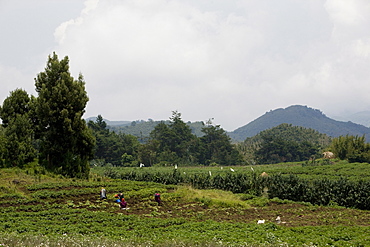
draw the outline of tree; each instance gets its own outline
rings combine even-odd
[[[344,136],[340,136],[333,139],[331,148],[333,152],[336,157],[343,160],[347,158],[349,162],[370,162],[370,144],[365,142],[365,136],[355,136],[348,135]]]
[[[81,73],[76,81],[70,74],[69,69],[69,60],[67,56],[60,60],[54,51],[53,56],[49,56],[46,67],[44,72],[39,73],[35,79],[36,92],[39,94],[36,103],[36,113],[38,121],[38,132],[41,141],[40,158],[40,162],[48,168],[58,172],[69,177],[76,177],[87,178],[89,173],[89,166],[88,162],[93,156],[93,149],[95,141],[91,132],[82,118],[88,99],[87,93],[85,90],[85,82]]]
[[[170,120],[169,124],[162,122],[155,126],[154,130],[150,134],[150,139],[146,145],[146,148],[140,149],[145,152],[146,161],[150,160],[150,162],[157,162],[159,161],[173,163],[187,163],[187,164],[195,162],[195,157],[193,154],[194,144],[196,141],[196,136],[192,134],[190,128],[181,118],[181,112],[173,111]],[[153,154],[155,154],[155,158],[153,161]]]
[[[97,159],[103,160],[107,163],[110,163],[115,166],[131,166],[137,164],[137,155],[139,143],[138,139],[132,135],[128,135],[123,133],[117,134],[113,131],[108,131],[106,122],[103,119],[101,115],[98,115],[96,122],[90,121],[88,122],[88,126],[92,131],[96,139],[96,145],[94,151],[94,158]]]
[[[3,146],[6,151],[3,151],[3,158],[8,166],[16,166],[21,167],[26,163],[33,161],[36,156],[36,150],[33,145],[34,139],[34,127],[30,117],[30,114],[32,106],[32,101],[27,92],[21,89],[16,89],[9,94],[11,95],[4,100],[3,105],[0,109],[0,116],[2,120],[4,129],[4,139]]]
[[[204,134],[200,139],[199,162],[203,164],[208,165],[212,163],[216,163],[220,165],[226,165],[224,166],[234,165],[238,165],[242,164],[243,160],[239,153],[232,144],[230,138],[227,134],[226,131],[221,128],[220,125],[212,125],[212,123],[209,119],[206,126],[201,130]]]

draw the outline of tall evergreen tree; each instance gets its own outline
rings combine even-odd
[[[36,105],[36,112],[38,121],[38,129],[41,141],[40,160],[47,168],[57,171],[64,175],[71,177],[79,177],[84,178],[88,177],[89,171],[89,167],[88,160],[93,157],[94,138],[90,130],[82,118],[88,99],[87,93],[85,90],[85,82],[81,73],[76,81],[70,74],[69,69],[69,60],[67,56],[60,61],[54,52],[48,59],[45,71],[38,74],[35,80],[36,91],[38,94]]]

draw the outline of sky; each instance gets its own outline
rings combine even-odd
[[[228,132],[243,126],[271,110],[296,105],[303,105],[320,110],[329,117],[341,116],[370,110],[370,0],[364,0],[195,0],[0,0],[0,105],[12,91],[20,87],[36,97],[34,78],[45,69],[47,57],[55,51],[59,58],[69,57],[71,75],[77,79],[80,72],[84,76],[89,99],[84,117],[102,116],[110,121],[168,120],[174,111],[178,111],[184,121],[206,121],[210,119]]]

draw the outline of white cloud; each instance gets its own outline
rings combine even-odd
[[[258,1],[244,0],[216,1],[198,0],[108,0],[104,1],[88,0],[75,13],[65,18],[54,27],[54,48],[60,57],[69,55],[72,74],[76,77],[80,71],[85,77],[89,100],[86,117],[100,115],[111,120],[168,119],[174,109],[181,112],[184,120],[205,120],[212,118],[225,129],[232,130],[248,123],[269,110],[296,104],[308,105],[321,110],[328,115],[339,115],[343,112],[353,112],[368,110],[370,102],[367,96],[370,92],[368,63],[370,59],[370,35],[368,31],[370,24],[370,2],[366,0],[309,0],[262,0]],[[46,61],[45,49],[36,55]],[[39,62],[32,71],[41,67]]]

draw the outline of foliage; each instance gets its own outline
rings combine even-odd
[[[40,157],[40,161],[48,168],[64,175],[72,177],[87,177],[89,172],[88,160],[92,157],[92,152],[94,145],[94,139],[84,120],[82,119],[88,99],[85,89],[85,83],[81,74],[76,81],[70,74],[69,69],[69,59],[66,57],[59,61],[58,56],[54,53],[48,59],[45,71],[38,74],[35,80],[36,91],[38,95],[36,102],[36,111],[38,123],[38,132],[41,142]]]
[[[244,155],[245,159],[252,163],[266,164],[270,163],[291,162],[308,160],[312,158],[319,158],[321,155],[321,151],[330,144],[331,139],[326,135],[318,132],[314,130],[288,124],[283,124],[261,132],[255,136],[247,139],[242,143],[237,144],[237,149]]]
[[[361,136],[353,136],[347,135],[345,136],[341,136],[334,138],[331,147],[335,156],[342,160],[347,159],[350,163],[357,162],[370,162],[370,144],[365,142],[365,136],[359,137]]]
[[[187,168],[175,169],[171,168],[135,169],[125,169],[125,171],[116,171],[114,178],[137,181],[149,181],[164,184],[188,184],[197,189],[216,189],[258,196],[263,195],[267,195],[271,198],[277,197],[283,200],[302,201],[311,203],[317,205],[329,205],[333,203],[340,206],[370,210],[370,201],[366,192],[370,190],[370,173],[366,177],[362,177],[362,172],[349,169],[357,179],[349,179],[347,171],[341,173],[326,165],[327,166],[307,167],[299,167],[296,172],[299,176],[291,174],[283,175],[278,171],[285,171],[289,169],[290,173],[294,173],[294,169],[285,167],[267,176],[259,176],[257,172],[253,171],[240,170],[236,172],[226,171],[215,168],[211,172],[210,168],[205,169],[197,168]],[[336,174],[336,179],[331,176],[325,177],[321,176],[323,170],[329,171]],[[304,172],[313,174],[311,177],[301,176]],[[363,169],[368,170],[368,163]]]
[[[33,145],[34,141],[34,131],[33,124],[31,121],[31,113],[33,105],[31,99],[28,95],[27,92],[21,89],[16,89],[10,93],[10,96],[5,99],[1,108],[0,109],[0,117],[3,122],[2,126],[4,127],[2,138],[3,138],[3,150],[1,150],[2,158],[7,166],[16,166],[21,167],[26,163],[31,162],[36,156],[36,150]]]
[[[137,166],[138,162],[138,155],[139,143],[136,137],[122,133],[117,134],[114,132],[109,130],[106,123],[101,115],[98,115],[95,122],[91,121],[88,122],[88,126],[91,130],[96,140],[96,144],[94,150],[94,159],[102,160],[106,163],[109,163],[115,166]]]
[[[199,163],[209,165],[213,163],[225,165],[229,166],[232,165],[238,165],[242,164],[243,160],[240,154],[234,147],[231,143],[231,139],[223,129],[218,125],[215,126],[209,123],[201,130],[204,134],[200,139],[200,147],[201,151],[199,153]]]
[[[2,208],[0,213],[1,245],[8,246],[366,246],[370,239],[368,233],[369,229],[368,212],[358,210],[297,204],[287,200],[270,199],[243,194],[235,194],[219,190],[199,190],[186,186],[173,186],[156,183],[117,180],[93,181],[70,179],[49,181],[48,177],[44,178],[46,182],[29,182],[28,176],[19,169],[1,169],[1,182],[10,174],[16,174],[27,181],[15,188],[15,193],[8,193],[8,197],[0,197],[0,204]],[[116,191],[123,191],[131,208],[122,212],[111,199]],[[159,206],[151,200],[154,192],[161,192],[165,205]],[[101,186],[107,187],[109,200],[98,200],[98,192]],[[281,215],[282,219],[289,222],[279,224],[275,223],[276,215]],[[21,190],[25,192],[24,196],[10,196]],[[260,219],[267,219],[265,224],[255,224]]]
[[[160,183],[141,182],[100,178],[103,180],[54,179],[44,176],[41,181],[34,181],[22,169],[0,169],[1,190],[0,203],[2,208],[0,215],[0,243],[5,246],[366,246],[370,239],[368,233],[370,229],[367,212],[358,210],[336,207],[325,207],[294,203],[288,200],[272,199],[245,194],[237,194],[220,190],[197,190],[188,186],[165,185]],[[120,211],[112,199],[115,192],[125,192],[125,197],[129,203],[130,210]],[[164,204],[159,206],[151,200],[154,192],[161,193]],[[24,181],[5,191],[9,184],[2,181],[17,178]],[[98,200],[101,186],[107,187],[108,200]],[[276,215],[280,215],[285,223],[275,224]],[[188,169],[186,171],[193,175],[203,170],[198,167],[192,171]],[[266,224],[256,224],[258,219],[266,219]],[[163,167],[156,168],[152,167],[148,170],[170,170]],[[230,173],[230,178],[235,178],[236,173]],[[229,174],[229,171],[219,171],[221,173]],[[343,194],[352,192],[344,189]],[[118,169],[134,169],[132,168],[114,168]],[[300,182],[292,178],[291,181]]]

